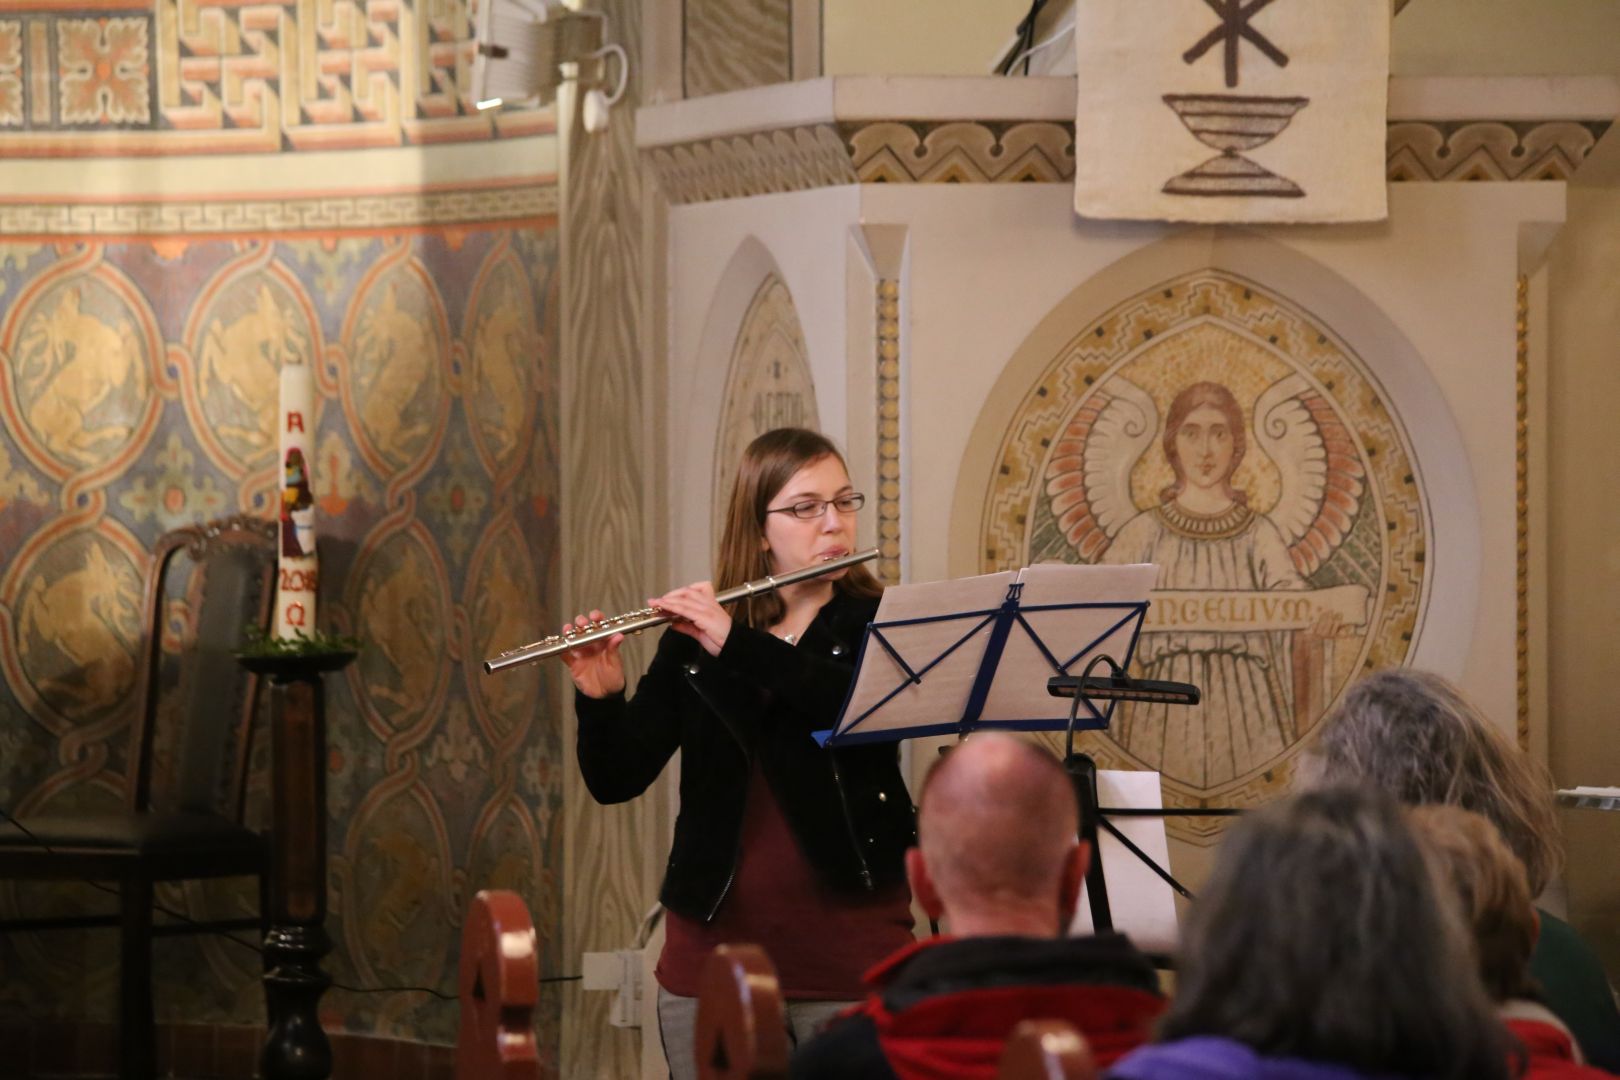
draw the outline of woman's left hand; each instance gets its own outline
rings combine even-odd
[[[652,606],[677,617],[671,625],[674,630],[696,639],[711,656],[718,656],[732,628],[732,618],[717,601],[712,582],[702,581],[672,591],[649,602]]]

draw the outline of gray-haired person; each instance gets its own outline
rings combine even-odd
[[[1304,786],[1348,782],[1373,784],[1408,805],[1454,804],[1491,820],[1525,867],[1531,892],[1539,896],[1561,869],[1563,858],[1550,774],[1492,724],[1450,682],[1429,672],[1401,669],[1373,673],[1351,686],[1338,706],[1323,719],[1317,739],[1300,764]],[[1588,1061],[1611,1072],[1620,1071],[1620,1012],[1599,960],[1568,924],[1541,909],[1541,931],[1531,963],[1531,974],[1540,983],[1547,1006],[1573,1031]]]
[[[1341,1080],[1406,1077],[1428,1080],[1508,1080],[1508,1042],[1474,966],[1470,939],[1452,896],[1441,887],[1394,801],[1374,789],[1343,787],[1296,795],[1249,816],[1234,828],[1219,852],[1215,871],[1193,906],[1185,927],[1175,996],[1159,1027],[1159,1042],[1127,1056],[1107,1074],[1112,1080]]]

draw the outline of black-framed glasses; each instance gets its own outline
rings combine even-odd
[[[840,514],[853,514],[864,505],[865,495],[860,493],[850,493],[831,500],[809,499],[800,501],[788,506],[769,509],[765,513],[789,513],[799,520],[816,520],[824,515],[827,507],[831,504]]]

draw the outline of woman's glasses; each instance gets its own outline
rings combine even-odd
[[[831,500],[807,499],[788,506],[769,509],[765,513],[789,513],[799,520],[813,520],[821,518],[830,504],[841,514],[853,514],[864,505],[865,497],[860,493],[850,493]]]

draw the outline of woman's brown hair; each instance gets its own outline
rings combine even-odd
[[[1551,777],[1545,769],[1493,725],[1456,687],[1435,674],[1411,669],[1391,669],[1367,675],[1348,688],[1339,704],[1321,720],[1316,740],[1300,761],[1298,776],[1304,784],[1365,783],[1380,787],[1406,805],[1453,804],[1483,815],[1494,824],[1525,867],[1532,896],[1539,895],[1558,874],[1563,859]]]
[[[799,470],[829,455],[847,468],[843,457],[829,438],[803,428],[778,428],[766,432],[753,440],[744,451],[731,492],[714,575],[715,588],[718,592],[767,575],[772,571],[769,554],[763,544],[766,511],[772,501]],[[731,608],[732,618],[742,625],[766,629],[785,615],[785,604],[775,591],[740,601]],[[839,592],[857,597],[877,597],[884,587],[863,564],[851,568],[834,585]]]
[[[1214,869],[1185,922],[1174,997],[1159,1026],[1160,1042],[1210,1035],[1235,1040],[1268,1057],[1300,1058],[1349,1066],[1357,1075],[1419,1077],[1429,1080],[1508,1080],[1510,1043],[1476,974],[1470,942],[1456,903],[1433,872],[1394,800],[1374,787],[1334,787],[1296,795],[1246,816],[1224,839]]]
[[[1465,919],[1473,932],[1480,973],[1487,991],[1499,1002],[1536,996],[1536,987],[1528,969],[1538,934],[1538,923],[1524,867],[1493,824],[1485,816],[1451,805],[1427,805],[1407,809],[1406,817],[1418,841],[1441,878],[1455,890]]]

